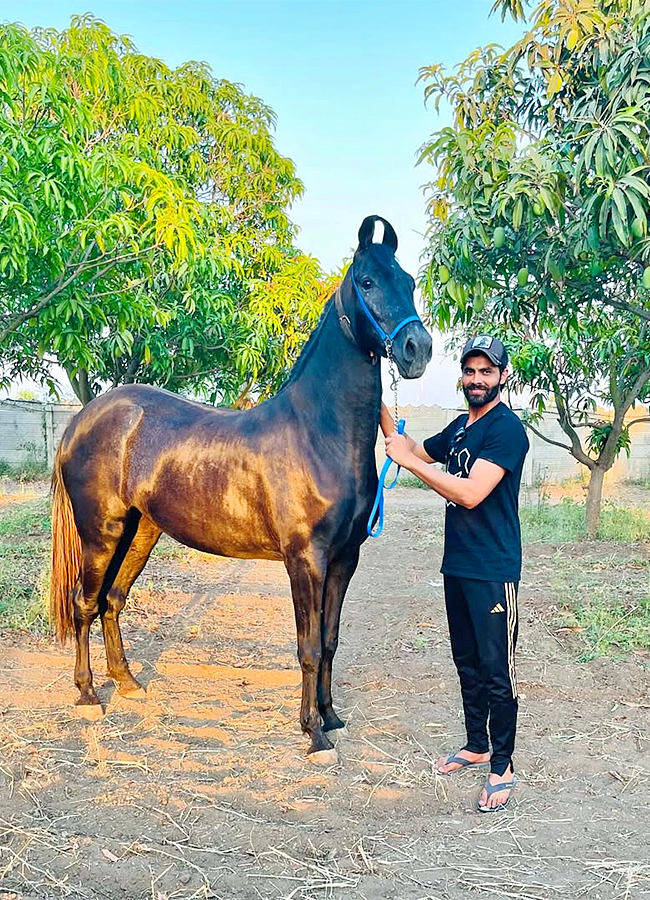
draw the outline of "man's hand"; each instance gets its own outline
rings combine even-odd
[[[396,431],[386,437],[385,444],[385,449],[386,455],[399,465],[409,468],[417,458],[414,453],[415,441],[407,435],[400,435]]]
[[[407,447],[411,455],[411,460],[414,457],[431,464],[434,460],[427,454],[422,445],[418,443],[405,432],[402,436],[397,435],[394,420],[386,405],[382,401],[380,412],[380,427],[386,439],[386,454],[392,458],[400,465],[404,466],[405,463],[394,458],[393,452],[401,453],[400,448]],[[389,439],[400,437],[400,443],[394,447],[394,451],[389,451],[389,447],[394,446],[389,443]]]

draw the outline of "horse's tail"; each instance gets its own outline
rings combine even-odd
[[[53,501],[52,506],[52,560],[50,590],[50,617],[55,626],[57,638],[64,644],[67,637],[74,633],[72,591],[80,576],[82,555],[82,543],[75,523],[71,501],[63,481],[61,470],[61,447],[59,447],[55,460],[52,478]]]

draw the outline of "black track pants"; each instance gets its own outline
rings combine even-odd
[[[518,583],[490,582],[444,575],[445,598],[452,653],[459,676],[467,731],[467,749],[477,753],[488,753],[488,726],[492,746],[491,771],[501,776],[510,763],[514,749],[518,704],[514,656],[518,631],[517,597]]]

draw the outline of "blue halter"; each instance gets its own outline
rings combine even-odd
[[[386,345],[390,345],[395,337],[404,326],[411,322],[421,322],[419,315],[412,315],[407,317],[403,320],[392,330],[390,334],[386,333],[376,320],[365,302],[354,277],[353,269],[351,267],[350,271],[351,279],[361,308],[370,322]]]

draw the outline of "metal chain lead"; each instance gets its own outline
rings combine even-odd
[[[385,342],[389,373],[391,380],[390,388],[393,392],[394,398],[394,421],[395,429],[397,432],[399,419],[398,398],[398,394],[397,387],[401,377],[395,367],[394,359],[392,351],[392,342],[388,337]]]

